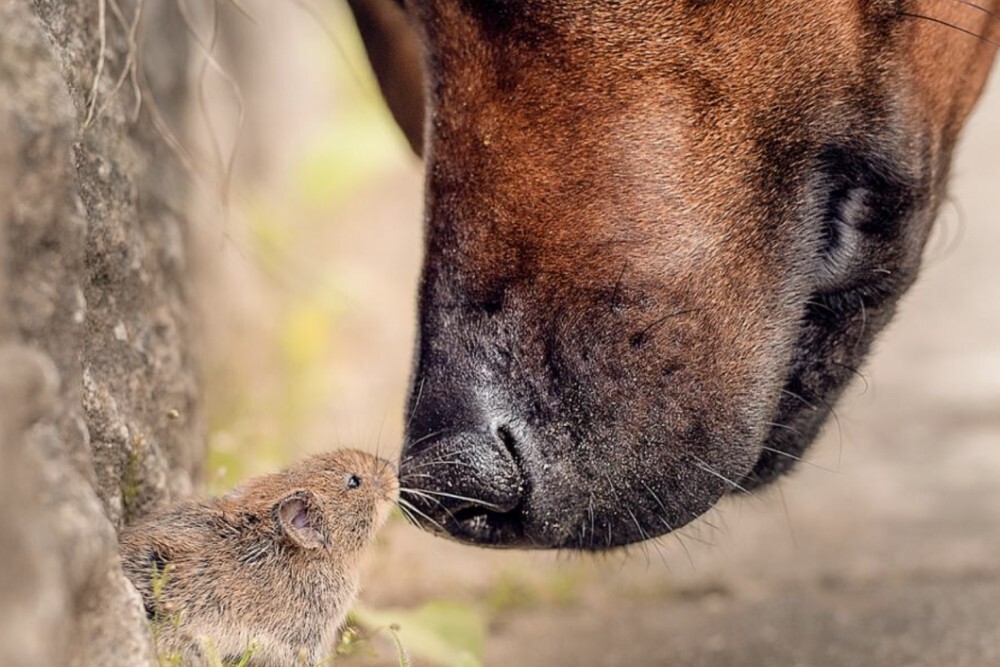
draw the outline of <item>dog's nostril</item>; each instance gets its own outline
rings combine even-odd
[[[507,428],[501,427],[489,432],[467,432],[447,436],[430,443],[420,442],[420,450],[404,455],[400,472],[403,483],[403,494],[432,525],[456,537],[490,542],[487,536],[501,529],[508,533],[520,525],[519,512],[525,492],[523,472],[516,454],[516,440]]]
[[[507,425],[500,425],[495,428],[495,433],[497,438],[511,457],[516,463],[520,464],[519,457],[516,446],[516,439]]]

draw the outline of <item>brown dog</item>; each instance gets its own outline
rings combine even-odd
[[[351,0],[353,9],[389,104],[413,145],[427,160],[426,258],[420,290],[420,329],[402,474],[418,470],[409,484],[470,499],[422,503],[421,509],[455,538],[482,544],[595,549],[632,542],[677,528],[704,512],[726,492],[760,486],[790,468],[804,451],[916,274],[924,244],[942,199],[956,137],[986,80],[1000,37],[1000,0],[702,0]]]

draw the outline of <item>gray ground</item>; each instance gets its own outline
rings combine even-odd
[[[575,557],[493,553],[461,548],[396,526],[369,582],[369,599],[377,603],[411,603],[431,597],[491,598],[510,588],[517,594],[497,602],[486,646],[488,665],[668,665],[675,667],[795,666],[800,667],[983,667],[1000,665],[1000,216],[997,212],[1000,167],[1000,84],[996,84],[969,127],[955,171],[953,198],[928,249],[926,269],[864,372],[868,383],[856,382],[806,464],[778,487],[754,499],[729,501],[703,523],[649,548],[595,562]]]

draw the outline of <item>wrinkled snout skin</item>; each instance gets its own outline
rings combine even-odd
[[[694,520],[726,494],[760,486],[791,468],[814,437],[915,275],[944,190],[953,145],[988,73],[993,46],[918,15],[933,16],[990,38],[989,17],[954,2],[728,1],[412,0],[406,7],[425,57],[426,258],[419,293],[419,332],[401,472],[402,484],[425,494],[406,496],[427,518],[425,525],[463,541],[494,546],[601,549],[658,536]]]

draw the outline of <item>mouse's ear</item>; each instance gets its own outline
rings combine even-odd
[[[325,530],[325,523],[322,510],[317,498],[310,491],[300,490],[292,493],[281,499],[274,507],[274,513],[279,526],[283,534],[295,545],[302,548],[313,549],[325,546],[328,542]]]

